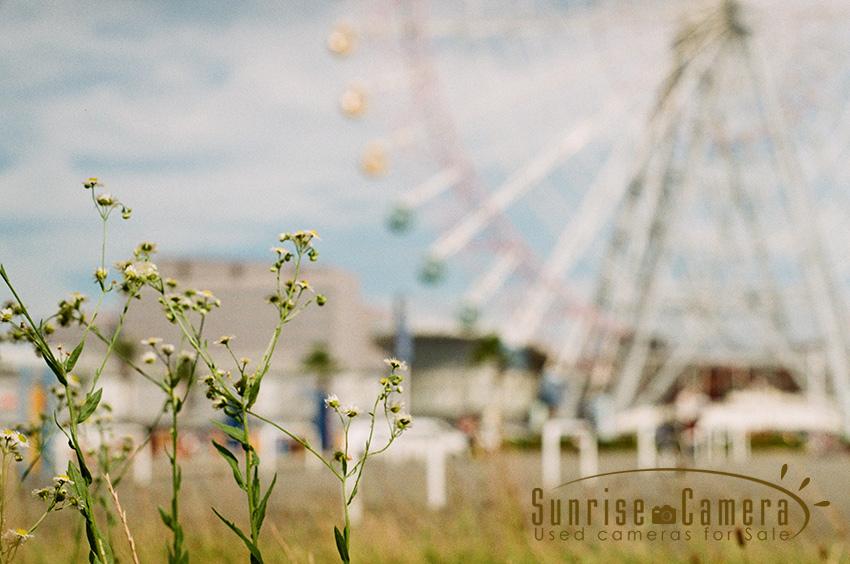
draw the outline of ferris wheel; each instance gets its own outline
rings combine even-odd
[[[583,389],[609,388],[622,408],[638,401],[659,401],[688,362],[700,357],[755,363],[778,358],[795,373],[804,373],[801,346],[816,341],[832,374],[832,391],[850,406],[845,307],[850,265],[846,244],[848,199],[846,158],[850,141],[850,36],[843,27],[850,13],[845,3],[711,1],[697,7],[692,2],[446,2],[410,1],[342,4],[327,47],[345,62],[340,109],[346,117],[363,122],[365,143],[359,166],[364,175],[390,185],[388,227],[395,232],[426,231],[420,278],[431,285],[450,277],[465,288],[457,307],[462,321],[497,328],[509,344],[539,343],[548,349],[554,369],[583,369]]]

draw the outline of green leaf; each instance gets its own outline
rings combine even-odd
[[[261,529],[265,516],[266,512],[267,503],[271,493],[276,483],[277,473],[275,473],[272,481],[256,510],[256,527],[258,531]]]
[[[63,367],[46,354],[43,347],[37,345],[41,353],[45,361],[45,362],[57,378],[60,384],[64,386],[67,385],[67,379],[65,375],[64,367]]]
[[[165,510],[161,507],[157,507],[160,516],[163,522],[167,528],[173,531],[173,519],[171,515],[165,512]]]
[[[93,414],[100,402],[102,394],[102,388],[98,388],[95,392],[88,394],[84,403],[77,417],[77,422],[82,423],[88,419]]]
[[[99,532],[94,514],[95,503],[88,489],[92,479],[88,469],[84,467],[89,476],[86,480],[85,475],[70,461],[67,468],[68,477],[74,482],[71,486],[82,503],[80,505],[80,511],[85,521],[86,536],[89,546],[89,561],[104,564],[112,564],[114,559],[109,541]]]
[[[262,564],[263,562],[262,556],[258,548],[241,530],[241,529],[232,522],[224,517],[213,507],[212,509],[216,516],[232,530],[244,543],[255,560]]]
[[[347,505],[350,505],[354,499],[357,494],[359,486],[359,483],[357,486],[356,484],[350,495],[347,502]]]
[[[247,448],[248,445],[244,437],[244,430],[236,427],[231,426],[221,422],[213,420],[212,424],[233,439],[240,443],[242,446]]]
[[[64,367],[65,373],[71,372],[75,366],[79,358],[84,347],[85,341],[83,340],[76,346],[66,361]]]
[[[256,402],[260,389],[261,379],[257,378],[252,383],[248,391],[247,396],[247,404],[248,408],[252,407]]]
[[[336,526],[334,526],[334,532],[336,544],[342,563],[348,564],[350,561],[347,545],[346,539]]]
[[[212,443],[221,456],[225,459],[232,469],[234,479],[239,486],[243,489],[246,487],[239,466],[239,462],[235,455],[222,445],[213,440]]]

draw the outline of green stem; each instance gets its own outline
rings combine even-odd
[[[172,488],[171,511],[174,525],[173,530],[173,555],[178,560],[182,554],[182,535],[178,534],[179,528],[179,502],[180,480],[180,468],[178,462],[178,444],[179,440],[178,419],[175,390],[171,386],[171,434],[172,450],[170,459],[171,465]]]
[[[135,293],[131,293],[125,303],[119,316],[116,328],[111,338],[108,343],[106,352],[100,365],[96,371],[90,387],[90,392],[93,392],[103,372],[121,333],[126,316],[128,312],[131,301],[135,298]]]
[[[9,455],[5,452],[2,453],[2,461],[0,461],[0,532],[1,530],[4,534],[6,530],[6,490],[9,462]],[[1,538],[0,540],[0,563],[6,564],[6,548]]]
[[[298,278],[300,273],[303,254],[299,251],[296,256],[293,272],[292,283],[286,294],[286,299],[282,301],[279,312],[280,313],[278,321],[263,357],[257,372],[257,377],[260,381],[269,370],[271,361],[282,331],[283,325],[289,321],[289,314],[292,310],[287,305],[295,296]],[[279,294],[279,279],[280,273],[278,270],[278,296]]]
[[[311,453],[317,458],[339,479],[341,476],[333,466],[320,453],[310,446],[310,444],[304,440],[283,427],[251,410],[248,410],[247,413],[264,422],[272,426],[302,446],[306,450]]]
[[[250,434],[247,409],[243,407],[241,417],[241,421],[244,435],[243,436],[245,444],[244,450],[245,454],[245,477],[246,493],[248,504],[248,512],[250,527],[251,540],[259,553],[259,547],[258,543],[259,535],[259,530],[255,516],[255,502],[258,497],[258,492],[255,491],[257,485],[254,479],[254,468],[256,464],[255,458],[253,454],[253,448],[250,441]],[[253,555],[251,560],[254,560]]]

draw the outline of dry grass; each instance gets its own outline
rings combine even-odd
[[[654,543],[611,545],[535,541],[529,519],[529,497],[531,488],[539,484],[538,452],[515,452],[502,457],[454,460],[449,470],[450,487],[448,508],[435,513],[424,507],[423,470],[414,463],[390,467],[378,462],[364,481],[363,493],[367,516],[353,530],[353,561],[369,563],[431,562],[435,563],[550,562],[849,562],[843,532],[850,506],[843,484],[850,456],[813,457],[785,452],[762,453],[746,471],[771,478],[782,462],[812,477],[812,486],[833,502],[832,510],[815,514],[813,524],[800,542],[747,544],[741,547],[736,543]],[[280,488],[274,495],[263,545],[267,562],[333,562],[338,560],[332,538],[332,527],[340,521],[333,480],[320,471],[289,461],[280,468]],[[206,464],[187,463],[184,500],[187,543],[194,562],[245,562],[244,548],[209,511],[210,503],[240,522],[242,505],[238,494],[218,460]],[[166,504],[169,494],[164,464],[161,479],[145,489],[126,482],[119,490],[138,549],[141,562],[163,562],[166,533],[156,513],[156,504]],[[85,546],[75,553],[75,515],[54,515],[21,553],[21,562],[38,563],[84,562]],[[634,463],[632,454],[606,454],[602,470],[630,467]],[[130,561],[120,522],[110,529],[123,562]],[[17,506],[35,508],[35,502],[21,492]],[[574,460],[567,454],[564,468],[575,468]],[[197,474],[198,468],[213,469],[213,474]]]

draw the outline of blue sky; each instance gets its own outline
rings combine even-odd
[[[410,98],[397,44],[364,38],[351,60],[341,61],[328,54],[324,39],[339,20],[381,29],[391,19],[378,2],[182,2],[38,3],[10,0],[0,4],[0,259],[31,301],[43,311],[71,289],[90,291],[89,278],[98,256],[100,226],[79,181],[94,174],[135,211],[133,221],[113,224],[109,258],[123,258],[139,240],[154,239],[166,255],[264,258],[278,231],[313,227],[322,234],[322,261],[358,272],[369,301],[385,307],[395,292],[413,293],[421,317],[448,318],[458,305],[452,294],[468,286],[469,278],[453,267],[447,287],[427,290],[416,283],[416,273],[428,243],[460,214],[456,200],[440,200],[419,217],[418,230],[402,239],[385,231],[384,218],[397,195],[438,172],[426,154],[421,129],[412,131],[414,143],[391,155],[391,174],[376,183],[357,173],[357,157],[369,141],[410,125]],[[444,99],[472,161],[490,190],[584,118],[606,112],[611,103],[641,120],[669,63],[669,38],[680,2],[656,2],[663,10],[626,3],[601,2],[602,10],[552,4],[567,24],[554,33],[504,40],[459,41],[450,33],[434,42],[432,55]],[[843,163],[850,126],[843,125],[848,80],[846,50],[849,34],[825,22],[840,22],[841,2],[825,2],[821,12],[800,1],[786,13],[754,1],[756,15],[769,23],[761,37],[776,64],[784,102],[796,104],[804,150],[820,155],[819,143],[837,139],[827,161]],[[620,118],[602,130],[590,148],[544,182],[531,200],[510,213],[530,244],[545,253],[579,201],[610,141],[627,134],[627,123]],[[358,123],[343,118],[336,107],[340,92],[352,82],[373,91],[368,115]],[[436,29],[443,22],[462,22],[449,3],[437,3],[430,16]],[[848,228],[840,207],[824,206],[827,230]],[[481,5],[483,18],[522,18]],[[846,181],[848,166],[826,181]],[[827,243],[843,250],[842,238],[832,236]]]
[[[413,264],[397,265],[405,256],[399,242],[388,241],[381,220],[390,200],[356,173],[356,158],[364,142],[363,132],[340,116],[335,105],[342,86],[338,61],[329,55],[323,42],[336,17],[322,3],[266,3],[235,6],[227,1],[191,5],[182,2],[54,3],[48,6],[14,1],[0,4],[0,239],[0,257],[29,298],[42,309],[73,288],[85,287],[98,253],[98,221],[79,182],[89,176],[101,177],[108,190],[134,208],[134,220],[113,224],[110,244],[112,259],[123,257],[139,239],[154,239],[166,254],[263,258],[279,231],[304,227],[321,231],[324,262],[356,270],[363,278],[366,291],[374,298],[413,286]]]
[[[263,258],[278,231],[313,227],[322,234],[323,261],[358,272],[369,300],[385,306],[395,292],[415,293],[424,315],[444,316],[456,310],[451,293],[462,290],[468,281],[455,276],[444,289],[424,290],[415,280],[422,256],[437,227],[457,219],[456,203],[445,199],[419,219],[417,233],[398,240],[382,227],[395,196],[437,171],[423,154],[421,132],[414,134],[417,145],[393,157],[391,175],[375,183],[357,173],[357,158],[369,140],[407,125],[408,101],[403,67],[390,43],[361,41],[353,60],[340,62],[328,53],[324,41],[336,21],[381,23],[382,19],[355,3],[277,2],[243,3],[125,2],[92,4],[63,2],[45,5],[10,0],[0,6],[0,257],[30,300],[42,311],[71,289],[86,289],[98,257],[99,225],[79,181],[93,175],[135,210],[133,220],[112,225],[109,258],[119,260],[141,239],[156,240],[165,255]],[[486,181],[495,184],[562,133],[592,101],[585,91],[566,100],[562,89],[588,68],[580,65],[563,75],[551,72],[553,61],[571,61],[577,51],[514,54],[485,43],[472,50],[447,40],[437,64],[451,110],[464,117],[463,130]],[[380,109],[357,124],[343,118],[337,108],[338,95],[349,83],[385,81],[398,84],[374,102]],[[586,42],[584,30],[565,43]],[[482,92],[485,79],[497,87]]]

